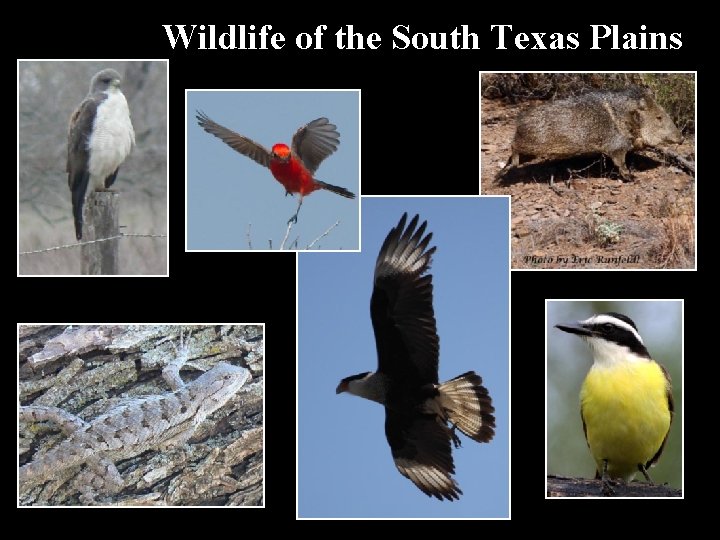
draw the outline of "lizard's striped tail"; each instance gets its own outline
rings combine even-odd
[[[22,466],[19,470],[19,480],[21,485],[28,483],[37,484],[41,483],[57,475],[60,469],[64,469],[81,464],[88,460],[95,452],[94,450],[87,448],[78,449],[75,445],[71,446],[65,440],[54,449],[41,456],[37,456],[32,462]]]

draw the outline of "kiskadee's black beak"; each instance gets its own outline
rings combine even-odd
[[[574,334],[582,336],[588,336],[592,335],[592,331],[579,323],[556,324],[555,327],[563,331]]]

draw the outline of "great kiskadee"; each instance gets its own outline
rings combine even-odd
[[[588,343],[593,355],[593,363],[581,389],[580,396],[583,427],[588,446],[597,465],[596,478],[602,479],[603,494],[610,495],[614,493],[609,480],[619,478],[629,482],[639,470],[648,482],[652,482],[647,471],[659,458],[665,446],[674,410],[670,377],[665,368],[652,359],[646,348],[634,322],[627,316],[612,312],[596,315],[575,324],[557,324],[559,329],[579,336]]]

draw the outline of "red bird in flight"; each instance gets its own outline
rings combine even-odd
[[[282,143],[275,144],[270,152],[263,146],[250,139],[214,122],[205,113],[198,111],[196,117],[200,126],[207,132],[219,138],[236,151],[269,168],[275,178],[285,187],[286,193],[299,194],[299,202],[296,212],[287,223],[296,222],[304,197],[317,190],[323,189],[354,200],[355,194],[342,187],[326,183],[313,177],[321,162],[337,149],[340,135],[335,126],[326,118],[319,118],[298,129],[292,139],[291,148]]]

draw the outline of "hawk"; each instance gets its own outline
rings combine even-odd
[[[135,142],[135,136],[126,99],[120,89],[120,75],[114,69],[103,69],[92,78],[88,95],[76,109],[70,119],[68,134],[68,153],[67,162],[68,182],[72,197],[73,214],[77,241],[82,239],[83,208],[88,188],[97,191],[106,190],[114,183],[120,166],[129,154]]]

